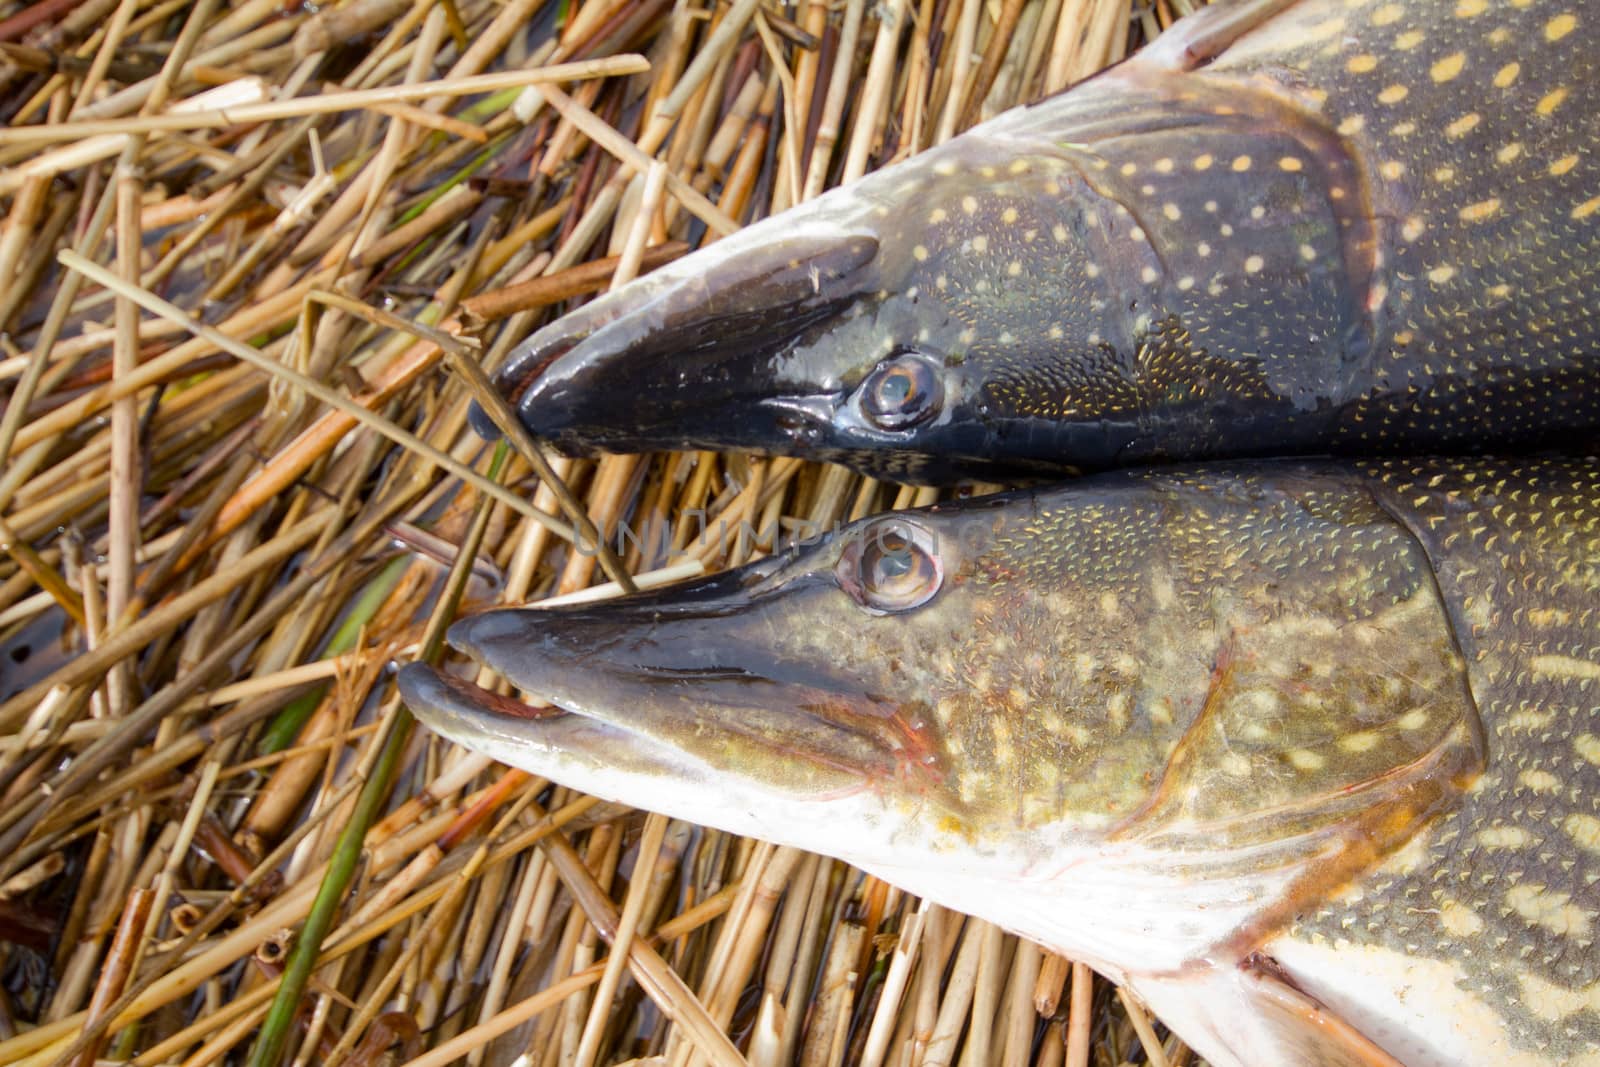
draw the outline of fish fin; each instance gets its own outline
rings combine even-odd
[[[1175,71],[1188,71],[1204,66],[1244,35],[1253,31],[1295,4],[1298,0],[1237,0],[1214,3],[1177,22],[1128,62],[1139,67]]]
[[[1235,966],[1199,966],[1192,972],[1156,978],[1134,978],[1128,984],[1160,1019],[1215,1067],[1259,1067],[1263,1065],[1293,1065],[1297,1067],[1405,1067],[1402,1063],[1338,1013],[1298,988],[1270,957],[1255,952]]]

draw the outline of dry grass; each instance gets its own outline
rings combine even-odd
[[[1188,7],[1185,0],[1131,10],[1129,0],[797,0],[796,4],[525,0],[355,0],[319,11],[270,0],[43,0],[0,3],[0,374],[0,962],[0,1064],[410,1063],[659,1064],[1184,1064],[1191,1057],[1173,1038],[1157,1046],[1138,1007],[1078,967],[823,858],[610,807],[454,748],[411,726],[386,669],[393,660],[433,655],[452,612],[673,579],[770,551],[771,544],[688,544],[686,523],[668,555],[596,560],[569,549],[576,530],[698,509],[763,530],[930,501],[935,495],[795,461],[688,453],[574,462],[480,442],[464,425],[476,376],[552,313],[735,228],[1096,70]]]

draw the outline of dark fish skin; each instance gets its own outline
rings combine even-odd
[[[583,607],[494,611],[456,624],[450,642],[568,713],[536,712],[418,664],[400,674],[405,700],[435,731],[530,771],[608,798],[842,857],[912,891],[1010,928],[1126,982],[1215,1067],[1304,1064],[1433,1067],[1580,1067],[1600,1059],[1600,955],[1593,948],[1600,917],[1600,465],[1576,459],[1243,463],[1105,474],[1056,487],[871,518],[817,544],[686,586]]]
[[[1590,53],[1600,14],[1575,0],[1224,0],[1178,24],[1143,54],[1054,98],[1012,111],[921,155],[755,225],[540,330],[517,350],[498,380],[531,430],[571,453],[701,447],[836,460],[875,475],[919,482],[1084,470],[1167,460],[1294,453],[1372,454],[1589,447],[1600,424],[1600,108],[1600,69]]]

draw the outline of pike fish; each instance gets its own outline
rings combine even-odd
[[[538,710],[419,664],[399,678],[407,703],[437,732],[508,763],[609,799],[840,857],[911,891],[1018,932],[1128,985],[1216,1067],[1576,1067],[1600,1064],[1600,466],[1592,460],[1265,461],[1110,472],[1060,486],[869,518],[817,543],[696,583],[592,606],[492,611],[454,625],[450,643],[563,710]]]
[[[875,475],[916,482],[1096,469],[1166,460],[1310,453],[1395,454],[1588,446],[1600,421],[1600,72],[1592,54],[1600,11],[1580,0],[1223,0],[1178,23],[1136,57],[1061,94],[997,117],[942,145],[747,228],[537,331],[514,354],[498,379],[529,429],[565,450],[740,449],[837,461]]]

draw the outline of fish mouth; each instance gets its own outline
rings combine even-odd
[[[861,228],[817,223],[786,235],[761,234],[759,242],[739,234],[606,295],[536,332],[515,349],[494,382],[532,434],[571,454],[695,447],[730,447],[765,438],[775,431],[778,414],[762,411],[758,401],[777,392],[777,359],[805,331],[833,316],[873,286],[871,266],[878,254],[878,239]],[[475,406],[472,425],[487,438],[498,435],[487,415]]]
[[[403,667],[398,680],[407,703],[436,732],[537,774],[567,780],[599,764],[647,776],[708,783],[734,780],[791,798],[827,799],[892,781],[933,783],[937,778],[927,741],[908,725],[915,713],[824,665],[785,653],[762,637],[780,624],[759,584],[781,566],[781,558],[684,586],[595,605],[493,611],[458,622],[449,632],[450,644],[554,708],[536,708],[421,664]]]

